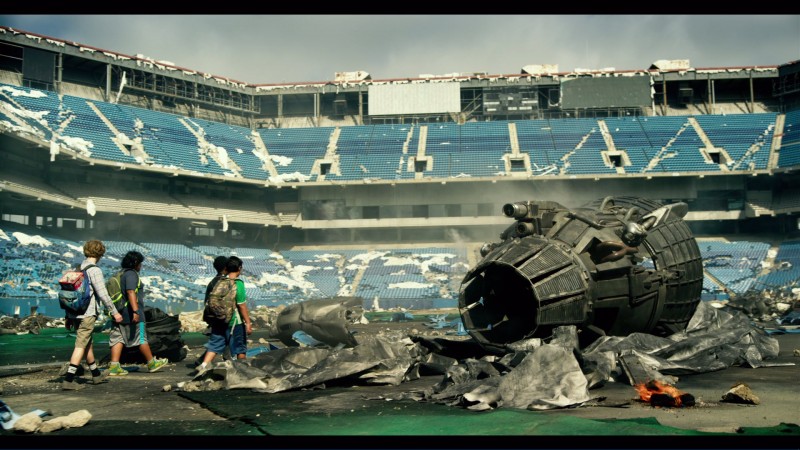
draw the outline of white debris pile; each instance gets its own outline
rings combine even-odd
[[[181,324],[181,332],[204,332],[208,326],[202,319],[203,310],[200,311],[185,312],[179,313],[179,320]]]
[[[259,305],[253,309],[248,310],[254,329],[267,329],[275,322],[278,315],[285,308],[284,304],[277,307],[268,307],[263,305]],[[181,332],[204,332],[208,327],[207,323],[202,319],[203,311],[184,312],[179,314],[179,318],[181,325]]]

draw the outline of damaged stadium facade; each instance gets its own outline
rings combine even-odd
[[[525,201],[503,205],[503,214],[517,220],[500,235],[502,242],[485,244],[481,250],[482,260],[466,274],[462,282],[458,301],[462,319],[468,332],[487,349],[500,349],[506,344],[530,337],[549,337],[556,326],[576,325],[585,337],[601,335],[626,335],[633,332],[646,332],[658,335],[667,335],[683,329],[694,313],[700,301],[703,278],[702,258],[697,243],[683,218],[689,210],[685,202],[663,205],[650,200],[634,197],[607,197],[572,210],[552,201]]]

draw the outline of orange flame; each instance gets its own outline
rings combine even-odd
[[[651,380],[646,383],[638,384],[633,387],[638,391],[638,392],[642,401],[649,402],[654,394],[661,394],[666,395],[672,398],[675,406],[681,406],[681,396],[685,394],[673,386],[662,383],[656,380]]]

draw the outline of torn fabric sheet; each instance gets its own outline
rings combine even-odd
[[[751,325],[749,319],[739,311],[729,312],[717,309],[705,303],[700,303],[686,330],[664,338],[642,333],[634,333],[626,337],[604,337],[599,339],[584,350],[584,355],[589,355],[595,352],[611,351],[619,355],[628,354],[635,354],[648,366],[663,374],[678,375],[710,372],[737,365],[747,364],[753,368],[765,365],[764,360],[777,357],[779,349],[778,342]]]
[[[279,361],[290,358],[290,354],[300,352],[316,352],[312,355],[319,360],[303,371],[300,364],[293,365],[293,373],[265,378],[266,387],[256,391],[270,393],[318,385],[327,381],[355,376],[370,383],[399,385],[404,380],[404,376],[415,361],[410,354],[408,346],[414,346],[410,339],[397,339],[381,337],[369,337],[355,347],[330,350],[312,347],[292,348],[265,353],[256,357],[252,362],[253,366],[263,368],[275,376],[283,371],[283,366]],[[285,356],[276,360],[274,356]],[[306,364],[313,362],[307,360]]]

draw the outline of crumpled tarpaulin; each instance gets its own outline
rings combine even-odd
[[[520,345],[513,344],[508,347],[520,349],[499,358],[495,355],[487,355],[478,360],[470,358],[456,366],[449,368],[443,381],[434,387],[433,392],[427,397],[429,401],[465,406],[472,410],[483,410],[505,407],[539,410],[578,406],[591,399],[589,393],[589,383],[575,355],[577,343],[577,331],[575,327],[559,327],[556,331],[556,336],[550,343],[542,344],[537,340],[528,340]]]
[[[227,388],[251,388],[259,392],[270,393],[319,386],[328,381],[350,378],[355,383],[398,385],[424,374],[442,374],[442,380],[414,399],[482,410],[504,407],[540,410],[581,406],[592,398],[588,391],[610,380],[627,381],[618,361],[627,357],[637,357],[650,371],[653,379],[674,375],[709,372],[736,365],[759,367],[774,365],[764,361],[778,356],[778,342],[751,324],[748,317],[738,311],[728,312],[701,302],[685,330],[665,338],[636,332],[626,337],[603,336],[582,351],[579,347],[576,326],[557,327],[552,337],[545,342],[540,339],[528,339],[506,345],[506,355],[489,354],[473,341],[452,341],[440,338],[430,339],[419,336],[388,335],[362,336],[356,346],[350,348],[290,347],[259,354],[248,363],[226,362],[216,366],[212,373],[225,375]],[[408,394],[397,394],[408,399]]]
[[[417,363],[419,351],[415,350],[416,345],[407,337],[387,335],[387,336],[364,336],[356,347],[348,348],[288,347],[259,354],[247,363],[236,361],[225,361],[217,363],[205,377],[223,377],[226,389],[247,388],[266,393],[274,393],[294,389],[313,387],[329,381],[351,377],[369,384],[385,384],[398,385],[403,381],[409,380],[415,372],[410,368]]]
[[[653,378],[657,379],[658,373],[666,375],[677,375],[712,372],[736,365],[748,365],[754,368],[774,365],[763,360],[777,357],[779,350],[778,341],[752,325],[749,318],[738,310],[730,312],[715,308],[702,301],[685,330],[664,338],[642,333],[634,333],[626,337],[607,336],[598,339],[582,352],[585,357],[598,352],[614,352],[618,357],[630,354],[638,356],[644,365],[654,370]]]
[[[284,367],[279,350],[258,355],[251,363],[255,367],[262,368],[272,376],[265,379],[266,387],[257,391],[271,393],[317,385],[331,380],[354,376],[373,384],[386,384],[399,385],[404,379],[406,373],[415,361],[409,348],[416,345],[408,338],[399,339],[382,336],[373,337],[362,337],[358,345],[352,348],[330,349],[313,348],[313,358],[305,360],[303,365],[307,365],[308,369],[304,371],[297,370],[301,365],[295,364],[291,373],[281,375]],[[297,356],[291,354],[303,349],[292,350],[286,348],[286,359]],[[302,353],[308,355],[307,351]]]

